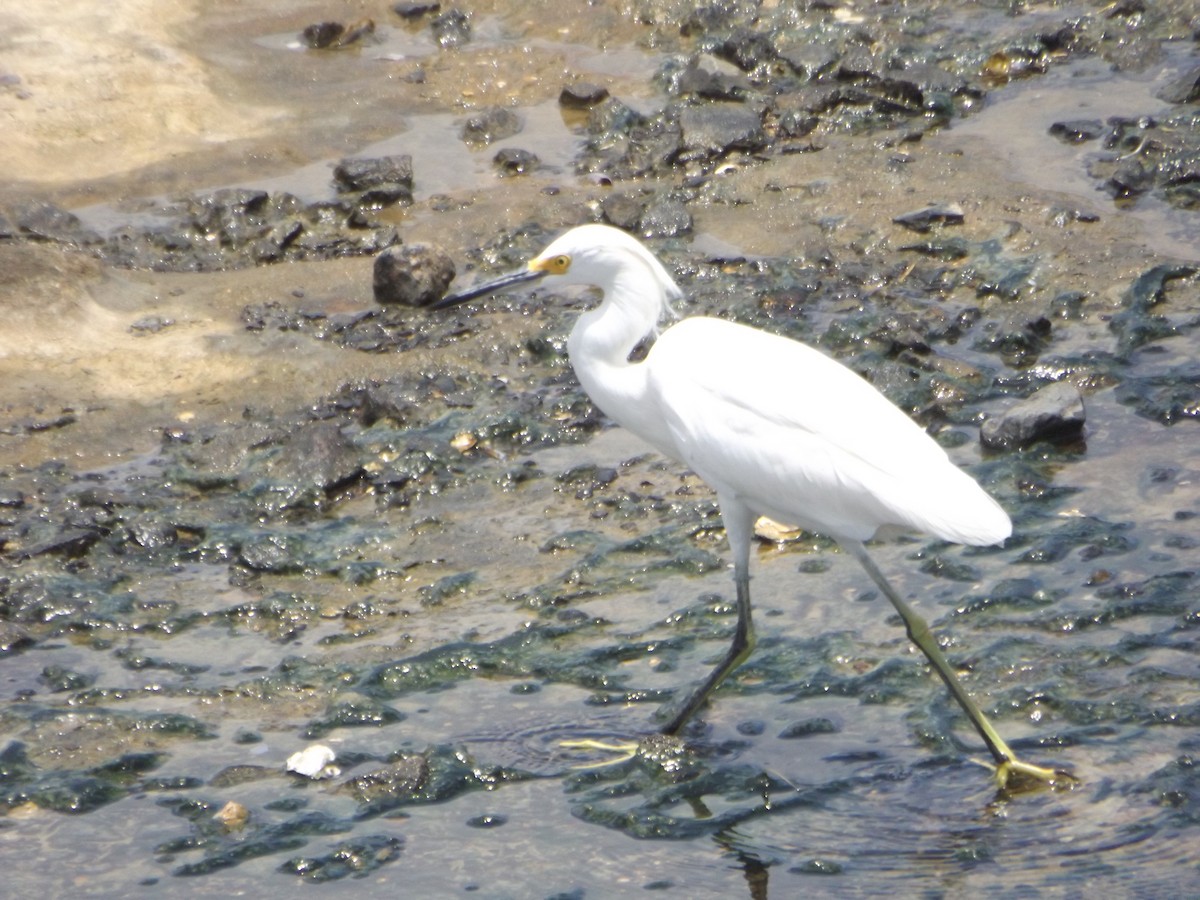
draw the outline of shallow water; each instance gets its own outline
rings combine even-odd
[[[1196,56],[1174,41],[1143,70],[1077,60],[990,91],[981,111],[914,139],[830,127],[819,151],[730,159],[693,203],[694,235],[655,244],[689,289],[684,311],[718,311],[824,345],[902,400],[914,376],[869,333],[881,311],[921,319],[938,359],[974,367],[941,383],[986,385],[936,418],[953,453],[1013,513],[1017,533],[1003,548],[965,549],[916,538],[878,545],[875,558],[933,624],[970,690],[1023,757],[1075,771],[1075,790],[1002,796],[975,762],[984,752],[854,562],[820,537],[758,547],[753,567],[758,650],[702,713],[683,753],[625,759],[564,747],[563,739],[629,740],[652,732],[655,713],[720,658],[732,626],[732,588],[715,500],[695,477],[588,414],[559,351],[570,317],[527,298],[487,303],[460,330],[447,316],[429,324],[431,341],[407,349],[365,354],[300,329],[247,331],[243,309],[270,300],[331,317],[370,307],[370,259],[271,266],[205,275],[126,272],[39,246],[5,247],[1,455],[3,514],[27,529],[5,549],[0,599],[20,633],[0,659],[0,862],[15,895],[284,896],[304,888],[380,896],[866,896],[898,890],[909,896],[1184,896],[1196,881],[1200,728],[1195,338],[1200,302],[1194,278],[1173,279],[1151,311],[1173,325],[1139,344],[1127,317],[1136,278],[1160,264],[1198,261],[1196,215],[1148,197],[1119,209],[1083,172],[1091,146],[1064,146],[1046,133],[1058,119],[1142,114],[1156,87]],[[477,7],[475,42],[449,54],[391,20],[365,47],[319,58],[293,47],[300,26],[334,13],[295,2],[197,18],[185,30],[213,83],[282,110],[280,134],[206,148],[115,177],[46,187],[98,230],[130,223],[171,192],[243,185],[325,199],[336,158],[412,153],[417,202],[394,216],[404,241],[436,240],[471,267],[493,265],[477,248],[533,220],[550,232],[587,219],[612,190],[574,172],[584,126],[555,101],[566,76],[599,79],[630,105],[652,109],[661,91],[650,75],[685,40],[608,7],[550,16],[537,4]],[[975,428],[1042,379],[1061,375],[1086,388],[1086,446],[983,455]],[[931,203],[962,202],[967,261],[934,276],[890,218]],[[456,137],[466,112],[490,103],[514,104],[525,121],[519,136],[473,151]],[[283,771],[289,755],[317,741],[336,751],[339,776],[311,782]],[[996,335],[1044,314],[1053,318],[1052,338],[1020,358]],[[489,160],[504,145],[536,150],[544,166],[528,178],[497,178]],[[331,488],[295,486],[284,475],[295,456],[329,451]],[[361,385],[399,378],[400,413],[364,414]],[[961,23],[963,32],[1022,28],[1022,19],[987,10]],[[230,800],[249,810],[244,827],[223,828],[213,817]],[[1009,296],[976,287],[1021,271],[1028,287]],[[172,321],[160,331],[132,334],[129,326],[150,313]],[[1099,219],[1061,225],[1054,210],[1080,207]],[[671,173],[615,188],[676,188]],[[957,276],[966,285],[931,296],[921,286]],[[786,307],[819,272],[831,284]],[[1053,304],[1072,291],[1085,297],[1072,314]],[[323,73],[306,92],[300,72],[312,64]],[[343,483],[338,465],[365,468]],[[465,432],[476,448],[448,449]]]

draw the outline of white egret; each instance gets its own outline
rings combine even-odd
[[[970,477],[952,463],[935,441],[863,378],[827,356],[796,341],[712,317],[687,317],[660,333],[642,362],[630,362],[632,350],[654,330],[681,292],[660,262],[638,240],[615,228],[595,224],[576,227],[554,241],[523,270],[438,301],[433,308],[445,308],[495,291],[545,278],[557,284],[594,286],[604,293],[599,306],[580,315],[568,338],[569,359],[583,388],[604,413],[670,457],[682,461],[715,490],[733,555],[738,618],[729,653],[661,731],[675,735],[721,682],[748,657],[756,645],[751,614],[749,560],[754,524],[759,515],[832,537],[861,564],[902,617],[909,636],[930,661],[993,754],[998,781],[1065,783],[1070,775],[1020,761],[968,695],[941,652],[925,621],[898,595],[869,556],[863,543],[885,530],[914,530],[959,543],[984,546],[1001,542],[1012,533],[1009,515]]]

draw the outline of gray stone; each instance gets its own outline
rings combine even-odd
[[[375,300],[382,305],[397,304],[412,306],[425,306],[439,299],[444,295],[456,272],[453,260],[439,248],[423,242],[389,247],[375,258],[373,284]]]
[[[333,174],[340,191],[347,192],[400,188],[408,192],[410,199],[413,185],[413,169],[411,156],[403,154],[376,158],[351,158],[341,160],[335,168]]]
[[[461,137],[466,143],[484,145],[516,135],[522,130],[522,123],[517,114],[503,107],[491,107],[474,114],[467,119],[461,130]]]
[[[983,424],[980,435],[983,445],[991,449],[1008,450],[1019,449],[1041,441],[1063,444],[1078,442],[1082,437],[1086,415],[1082,396],[1077,387],[1068,382],[1057,382],[1042,388],[1017,404],[1000,416],[986,420]]]
[[[1200,101],[1200,66],[1195,66],[1157,91],[1156,96],[1160,99],[1170,103],[1177,104],[1192,103]]]
[[[755,150],[763,148],[767,142],[759,114],[752,109],[740,106],[716,105],[687,107],[680,115],[683,148],[685,152],[718,157],[734,150]]]

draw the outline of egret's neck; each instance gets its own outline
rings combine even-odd
[[[648,304],[635,294],[625,293],[619,279],[604,288],[605,298],[599,307],[580,316],[570,334],[568,341],[568,352],[573,369],[590,398],[606,415],[665,452],[670,452],[670,444],[662,418],[647,391],[648,369],[644,363],[631,363],[628,358],[638,343],[652,331],[656,323],[657,309],[653,320],[649,318]]]

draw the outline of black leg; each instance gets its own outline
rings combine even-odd
[[[737,597],[738,617],[734,638],[727,654],[700,687],[695,690],[681,709],[661,732],[666,735],[675,735],[695,713],[708,697],[732,671],[741,665],[751,655],[756,643],[751,614],[748,565],[740,562],[735,565],[735,580]]]

